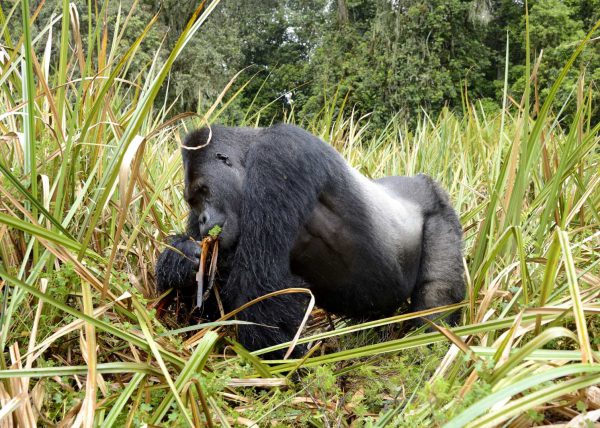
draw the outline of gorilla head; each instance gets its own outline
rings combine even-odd
[[[244,155],[247,148],[227,143],[235,141],[234,135],[230,140],[226,139],[224,144],[214,145],[210,143],[213,134],[209,128],[203,128],[189,134],[185,139],[182,150],[185,183],[184,196],[191,209],[190,216],[194,216],[197,223],[200,236],[206,236],[210,230],[219,225],[222,231],[219,236],[220,246],[223,250],[231,249],[235,244],[239,235],[239,220],[242,189],[245,177],[244,162]]]

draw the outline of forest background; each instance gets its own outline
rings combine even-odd
[[[260,125],[283,120],[292,110],[299,121],[308,121],[332,103],[352,108],[358,115],[369,114],[374,128],[383,127],[395,115],[414,125],[423,111],[435,116],[444,106],[461,112],[468,101],[477,100],[485,112],[497,112],[501,107],[507,43],[509,37],[508,94],[522,94],[524,89],[525,39],[524,3],[519,0],[247,0],[222,2],[172,67],[168,86],[164,85],[156,103],[170,102],[174,112],[205,111],[239,71],[233,91],[244,87],[219,120],[236,124],[257,111]],[[535,78],[536,100],[542,99],[580,40],[600,17],[600,0],[531,0],[529,4],[531,53],[542,60]],[[134,10],[121,43],[123,53],[133,43],[153,16],[158,13],[158,20],[142,43],[142,48],[130,65],[128,75],[137,81],[142,81],[157,52],[166,58],[197,6],[197,1],[159,0],[108,1],[107,24],[113,26],[120,11]],[[556,100],[562,104],[573,93],[579,74],[584,70],[588,81],[600,80],[600,43],[592,43],[581,56],[562,86]],[[60,13],[60,3],[44,5],[35,24],[43,27],[52,15]],[[78,2],[82,34],[87,34],[88,14],[96,16],[99,10],[90,10],[87,2]],[[599,118],[598,102],[594,102],[593,119]],[[19,35],[21,28],[9,28],[10,34]],[[594,101],[600,99],[600,90],[595,90]]]

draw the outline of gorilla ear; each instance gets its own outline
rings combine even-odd
[[[185,153],[186,150],[196,150],[204,147],[208,145],[212,138],[212,130],[208,127],[204,127],[197,130],[190,132],[185,138],[182,147],[182,151]]]

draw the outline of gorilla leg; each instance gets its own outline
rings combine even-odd
[[[411,297],[410,311],[414,312],[459,302],[463,300],[465,295],[465,285],[463,277],[464,273],[462,255],[462,229],[454,211],[449,206],[444,206],[440,212],[427,217],[424,226],[421,266],[418,283]],[[456,325],[460,317],[460,312],[456,311],[448,319],[449,324]],[[431,318],[437,318],[437,314]]]

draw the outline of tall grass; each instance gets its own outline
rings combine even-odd
[[[268,361],[235,345],[222,351],[221,327],[194,326],[193,336],[155,318],[153,265],[167,235],[183,227],[187,208],[183,200],[178,143],[189,126],[197,126],[203,120],[183,121],[171,114],[168,106],[156,107],[155,98],[173,62],[210,13],[217,2],[197,11],[163,64],[156,56],[145,75],[132,78],[127,68],[155,21],[150,22],[134,44],[123,52],[118,49],[129,19],[122,14],[109,35],[102,10],[92,16],[86,41],[75,8],[63,0],[62,11],[37,34],[26,32],[18,39],[1,30],[0,67],[0,289],[3,295],[0,319],[0,426],[50,425],[60,421],[65,425],[137,426],[146,423],[169,426],[264,425],[270,423],[325,426],[348,425],[354,420],[377,426],[466,426],[525,425],[537,421],[571,420],[599,407],[600,359],[599,292],[600,124],[591,123],[590,92],[582,74],[575,97],[576,114],[566,123],[553,97],[592,33],[577,48],[536,116],[529,113],[530,93],[495,114],[486,113],[477,103],[468,105],[461,117],[444,110],[436,120],[425,115],[414,129],[393,118],[384,129],[374,129],[366,118],[340,112],[334,99],[311,122],[296,121],[336,147],[350,163],[370,177],[427,172],[447,187],[464,224],[468,290],[461,325],[451,330],[439,326],[433,333],[418,330],[380,341],[382,326],[395,325],[420,314],[406,314],[358,325],[334,318],[335,330],[319,328],[325,316],[315,311],[315,323],[300,341],[314,343],[314,352],[301,361]],[[215,120],[234,95],[226,91],[204,119]],[[20,4],[25,30],[35,17],[24,0]],[[0,9],[0,26],[6,26],[14,11]],[[50,50],[60,26],[59,50]],[[246,124],[256,123],[257,115],[249,112]]]

